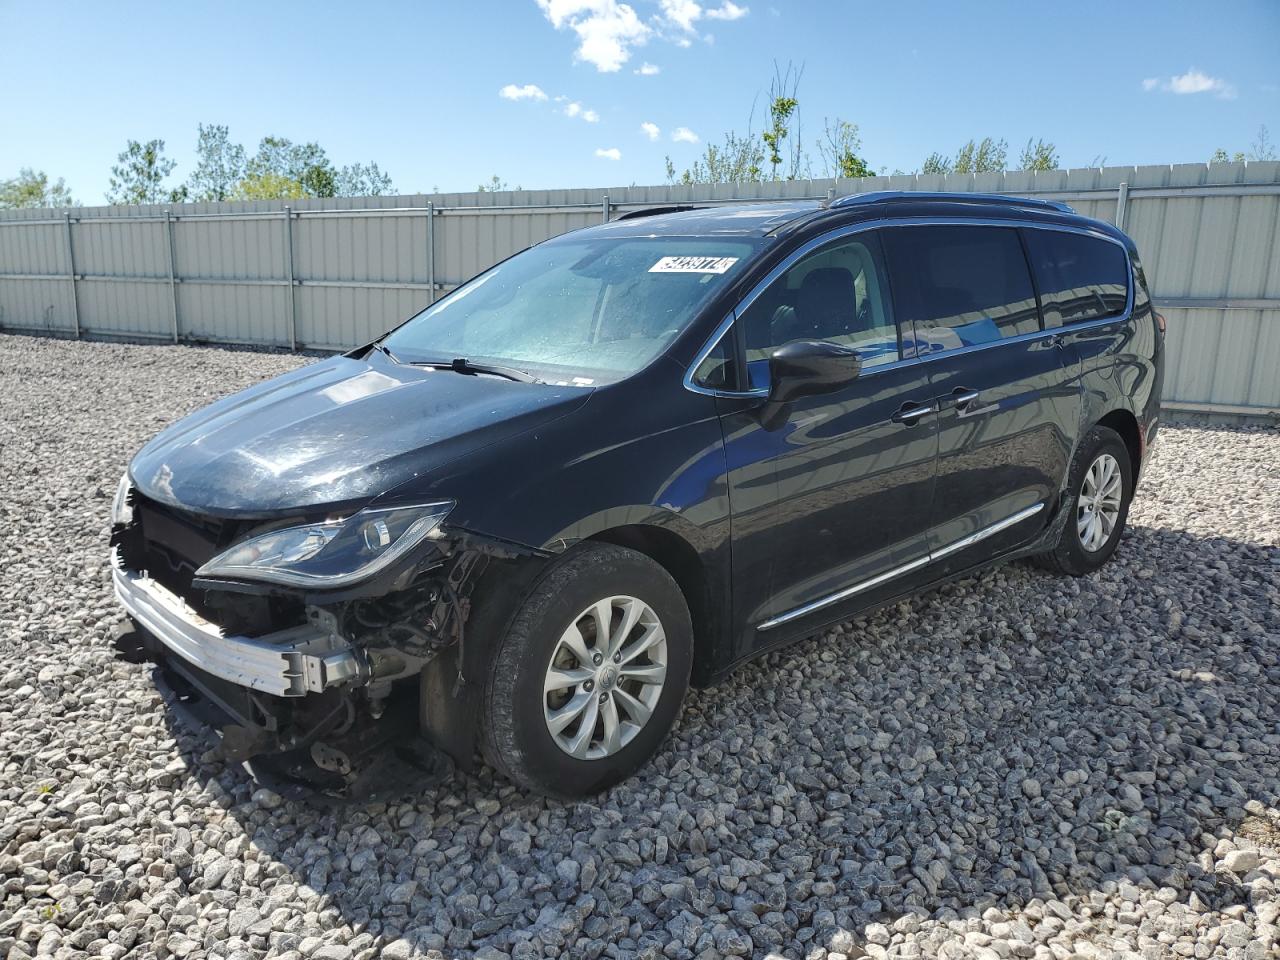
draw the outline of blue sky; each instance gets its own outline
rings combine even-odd
[[[805,65],[799,96],[808,149],[828,116],[859,123],[865,157],[875,169],[914,171],[933,149],[951,153],[968,137],[1006,137],[1012,155],[1031,136],[1056,142],[1064,165],[1081,167],[1100,155],[1110,164],[1204,162],[1216,147],[1245,151],[1263,123],[1280,142],[1280,1],[1225,3],[1007,2],[967,3],[714,0],[475,0],[427,3],[40,3],[0,0],[0,88],[7,92],[0,116],[0,179],[27,165],[63,177],[81,202],[101,203],[112,163],[127,139],[164,138],[181,179],[192,167],[197,122],[225,123],[250,152],[267,133],[322,143],[336,164],[375,161],[391,175],[399,192],[469,190],[494,174],[527,188],[662,183],[666,154],[682,168],[728,128],[744,130],[753,99],[767,88],[775,61]]]

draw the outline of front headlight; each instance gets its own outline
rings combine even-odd
[[[133,511],[132,506],[129,502],[129,496],[132,488],[127,469],[120,479],[111,508],[111,525],[129,525],[133,519]]]
[[[417,546],[435,530],[455,504],[451,500],[413,506],[390,508],[367,508],[347,519],[279,529],[248,539],[208,561],[195,572],[198,577],[228,577],[307,587],[328,588],[343,587],[375,575]]]

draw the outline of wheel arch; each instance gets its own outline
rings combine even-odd
[[[1143,444],[1142,435],[1137,418],[1132,412],[1124,408],[1116,408],[1107,413],[1098,420],[1096,425],[1112,429],[1121,437],[1125,444],[1130,457],[1132,475],[1136,478],[1139,474],[1143,453]]]
[[[688,540],[669,528],[637,523],[614,527],[594,533],[587,541],[612,544],[633,550],[646,556],[664,568],[672,577],[681,591],[689,608],[694,635],[692,680],[702,685],[714,674],[718,660],[717,654],[726,624],[723,598],[717,598],[715,585],[699,552]]]

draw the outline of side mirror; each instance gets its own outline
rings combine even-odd
[[[806,396],[812,396],[832,392],[852,382],[860,373],[861,362],[857,352],[854,348],[826,341],[814,340],[797,340],[786,343],[774,350],[769,359],[770,385],[769,402],[784,403]]]

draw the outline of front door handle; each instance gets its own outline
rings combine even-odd
[[[913,426],[923,417],[937,412],[937,407],[931,403],[920,404],[912,402],[906,402],[891,417],[892,422]]]
[[[981,396],[979,391],[961,387],[955,389],[950,396],[951,401],[955,408],[960,411],[964,411],[968,406],[977,402]]]

